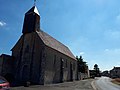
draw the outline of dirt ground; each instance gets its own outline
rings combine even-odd
[[[112,82],[118,85],[120,85],[120,78],[115,78],[117,79],[113,79]]]
[[[71,82],[67,82],[56,84],[51,84],[43,86],[44,85],[38,85],[27,87],[22,87],[24,86],[18,87],[14,87],[9,90],[93,90],[92,86],[91,85],[91,81],[92,83],[93,79],[86,79],[88,80],[75,81]]]

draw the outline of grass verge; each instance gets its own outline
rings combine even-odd
[[[115,84],[120,85],[120,78],[116,78],[111,81],[111,82]]]

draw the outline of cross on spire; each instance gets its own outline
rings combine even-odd
[[[36,0],[34,0],[34,7],[36,4]]]

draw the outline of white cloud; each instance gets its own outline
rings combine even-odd
[[[104,35],[106,39],[111,40],[116,40],[120,39],[120,31],[115,30],[117,31],[110,30],[108,30],[104,32]]]
[[[116,17],[116,19],[115,23],[118,25],[120,25],[120,15],[119,13]]]
[[[0,25],[1,27],[6,25],[6,23],[2,21],[0,21]]]
[[[114,66],[114,65],[117,66],[115,65],[120,65],[119,61],[120,63],[120,57],[119,59],[120,55],[120,48],[115,48],[117,49],[105,49],[102,56],[103,56],[104,61],[108,61],[109,65],[110,65],[110,64]]]
[[[115,18],[118,20],[120,20],[120,14]]]
[[[105,49],[104,52],[108,52],[109,50],[110,49]]]
[[[85,53],[84,52],[80,52],[80,55],[84,55]]]
[[[84,59],[85,57],[85,61],[86,59],[91,70],[92,68],[93,70],[93,66],[94,64],[98,64],[98,65],[100,69],[100,70],[104,71],[102,70],[109,70],[113,68],[115,66],[120,66],[120,48],[116,48],[110,49],[112,48],[107,48],[103,50],[102,50],[98,53],[96,52],[92,54],[91,53],[91,52],[85,54]]]
[[[92,1],[99,6],[103,5],[107,3],[110,3],[110,0],[90,0]]]
[[[108,54],[112,56],[113,55],[120,55],[120,49],[119,48],[117,49],[105,49],[104,52],[106,54]]]

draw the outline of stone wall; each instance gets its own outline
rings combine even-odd
[[[0,57],[0,76],[2,76],[6,78],[9,82],[12,82],[14,78],[14,58],[12,56],[4,54],[3,53]]]
[[[15,58],[16,76],[15,74],[16,81],[22,82],[26,82],[29,81],[34,84],[40,84],[55,83],[67,81],[71,81],[76,79],[77,77],[77,61],[59,52],[58,51],[51,48],[45,45],[36,32],[32,32],[21,36],[21,37],[15,46],[12,50],[12,54]]]
[[[42,82],[40,82],[41,68],[42,54],[42,50],[44,47],[43,42],[40,40],[38,35],[34,32],[33,33],[29,33],[24,35],[22,35],[20,39],[12,50],[12,54],[15,58],[16,76],[15,74],[16,80],[16,81],[23,82],[29,81],[35,84],[38,84]]]
[[[45,79],[45,83],[55,83],[67,81],[71,81],[76,79],[77,75],[76,76],[77,72],[77,67],[76,65],[77,61],[59,52],[48,47],[45,48],[46,55],[45,70],[45,77],[44,75]],[[63,63],[62,67],[61,67],[61,63]],[[61,72],[61,68],[62,68],[62,71],[64,72]],[[71,66],[71,71],[70,68],[70,64]],[[61,74],[62,73],[64,74]]]
[[[89,78],[88,73],[83,73],[79,72],[78,75],[78,80],[82,80],[88,78],[88,76]]]

